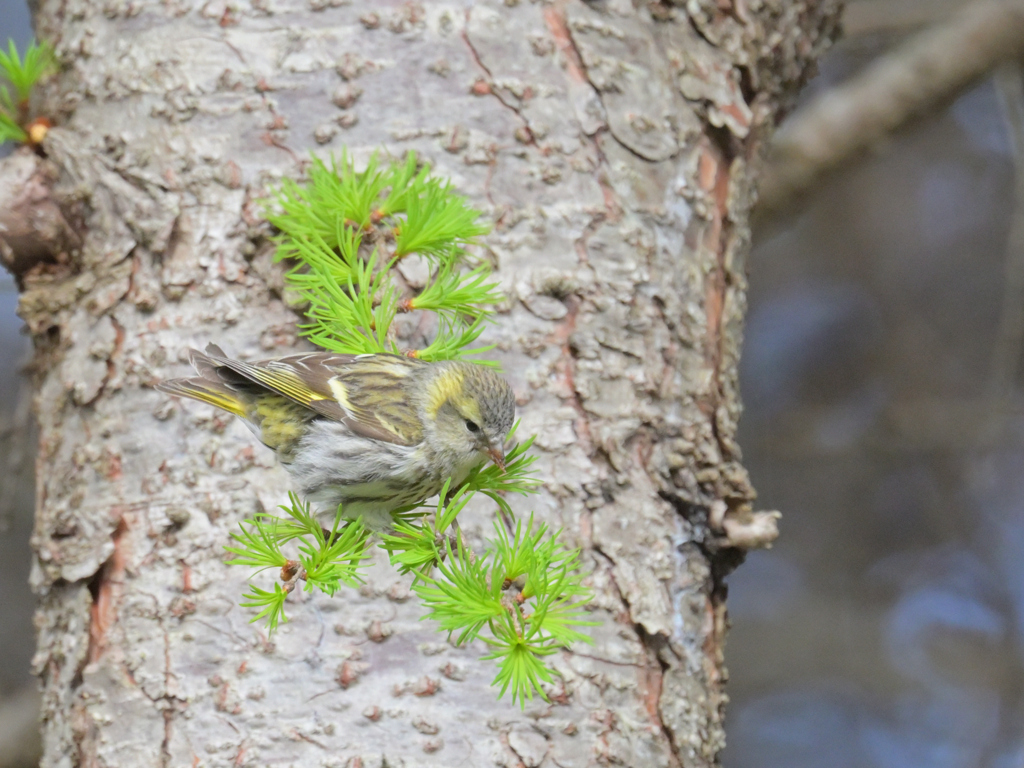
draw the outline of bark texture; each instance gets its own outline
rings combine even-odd
[[[752,512],[753,494],[734,439],[740,405],[736,384],[754,163],[770,128],[836,30],[833,0],[690,0],[686,3],[478,2],[351,3],[346,0],[44,0],[36,11],[39,32],[55,42],[65,68],[46,100],[58,124],[44,144],[62,221],[75,232],[49,261],[23,266],[21,311],[35,339],[40,441],[35,586],[40,596],[37,668],[44,684],[44,766],[455,766],[713,766],[724,743],[724,576],[739,549],[771,539],[775,519]],[[293,604],[290,621],[270,642],[237,605],[246,573],[224,565],[223,546],[240,517],[283,501],[287,478],[238,422],[198,404],[176,404],[150,385],[184,372],[184,350],[214,340],[240,357],[281,356],[300,346],[255,202],[271,180],[300,173],[309,149],[322,153],[345,146],[361,159],[381,146],[396,156],[414,148],[494,220],[485,248],[510,299],[491,334],[517,395],[525,434],[536,433],[544,490],[517,508],[532,510],[583,548],[593,573],[595,645],[555,659],[562,676],[549,703],[497,703],[479,647],[458,651],[421,618],[407,581],[379,562],[364,588]],[[481,505],[463,526],[477,540],[490,531],[490,509]]]

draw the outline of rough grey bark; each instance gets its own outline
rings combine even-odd
[[[691,0],[686,3],[478,2],[353,3],[338,1],[43,0],[35,17],[42,36],[53,40],[66,66],[46,100],[57,121],[40,175],[51,179],[62,223],[35,229],[52,257],[21,273],[21,313],[35,338],[40,438],[35,584],[40,596],[37,668],[44,687],[44,766],[412,765],[713,766],[723,744],[725,593],[721,578],[743,547],[771,541],[775,518],[757,513],[734,435],[740,408],[736,382],[755,161],[771,126],[836,30],[834,0]],[[536,434],[544,490],[517,506],[564,530],[593,570],[595,643],[554,659],[562,675],[550,699],[520,709],[495,699],[479,648],[456,650],[426,624],[405,580],[379,562],[364,588],[296,603],[289,623],[270,642],[237,605],[246,573],[224,565],[223,545],[240,517],[283,501],[287,478],[240,424],[201,405],[173,403],[151,384],[184,371],[184,351],[213,340],[243,358],[284,354],[296,348],[295,316],[283,302],[257,200],[274,178],[298,174],[310,148],[322,154],[345,146],[362,160],[380,146],[396,156],[414,148],[486,212],[495,225],[484,246],[510,299],[490,334],[518,397],[524,432]],[[480,505],[464,526],[477,541],[490,531],[490,511]]]

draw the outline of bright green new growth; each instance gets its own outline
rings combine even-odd
[[[295,262],[286,279],[305,304],[307,321],[299,328],[315,344],[338,353],[404,353],[428,360],[457,359],[485,352],[488,348],[472,348],[502,297],[485,264],[466,270],[467,246],[486,231],[475,211],[445,183],[430,176],[411,153],[405,162],[380,167],[374,157],[365,171],[357,172],[347,155],[328,166],[314,159],[306,185],[285,180],[274,201],[278,210],[267,217],[279,230],[276,259]],[[477,467],[458,489],[446,483],[434,505],[421,504],[394,510],[394,529],[379,536],[379,543],[400,573],[414,573],[413,590],[429,610],[429,617],[459,645],[481,639],[499,668],[493,683],[523,705],[556,675],[544,659],[576,641],[590,641],[578,629],[591,623],[583,619],[588,594],[580,579],[578,550],[566,550],[542,524],[515,522],[505,494],[532,494],[539,483],[531,474],[530,439],[508,448],[505,472],[490,464]],[[280,569],[280,581],[269,591],[252,585],[242,605],[259,610],[253,621],[264,619],[270,632],[285,620],[284,603],[299,581],[333,595],[341,585],[356,586],[370,553],[371,535],[360,520],[345,521],[339,509],[330,532],[323,529],[308,505],[292,494],[283,515],[260,514],[243,522],[227,550],[235,556],[228,564]],[[486,551],[477,556],[467,545],[457,525],[458,515],[478,492],[494,500],[499,518]],[[437,318],[436,338],[424,349],[403,352],[398,346],[391,323],[400,312],[429,312]],[[430,278],[418,292],[395,280],[393,266],[413,253],[427,261]],[[287,545],[297,551],[290,556],[281,549]]]
[[[30,43],[22,59],[13,41],[9,39],[7,53],[0,49],[0,142],[13,141],[24,143],[28,141],[29,137],[25,127],[28,123],[28,103],[32,89],[38,81],[51,72],[55,66],[54,51],[48,43]]]
[[[467,349],[481,334],[494,306],[501,298],[484,265],[465,273],[458,268],[467,255],[464,248],[487,229],[478,223],[479,213],[472,209],[444,183],[429,176],[429,167],[417,168],[415,156],[410,155],[406,162],[380,169],[374,157],[365,172],[356,173],[347,155],[329,167],[315,159],[306,187],[286,179],[276,198],[282,212],[267,217],[281,231],[276,258],[298,262],[286,278],[308,305],[303,333],[316,344],[331,351],[347,353],[401,353],[390,331],[397,313],[421,310],[437,314],[439,329],[435,342],[415,354],[426,361],[458,358],[487,351]],[[414,254],[424,257],[431,269],[431,281],[417,295],[403,298],[390,270],[404,257]]]

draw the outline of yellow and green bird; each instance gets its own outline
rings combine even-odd
[[[508,382],[489,368],[461,361],[428,362],[399,355],[308,353],[249,363],[229,358],[218,346],[210,344],[205,353],[190,349],[189,359],[199,376],[158,383],[159,390],[208,403],[238,416],[266,446],[274,450],[304,496],[332,515],[340,503],[346,518],[362,516],[369,527],[379,529],[391,525],[391,510],[436,496],[449,477],[456,488],[473,468],[490,458],[500,467],[504,466],[503,446],[514,419],[515,400]]]

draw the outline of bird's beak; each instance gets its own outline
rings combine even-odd
[[[505,459],[503,451],[501,447],[489,447],[487,452],[496,466],[504,473],[505,469]]]

